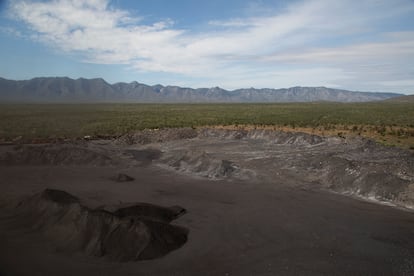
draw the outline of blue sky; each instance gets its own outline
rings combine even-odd
[[[275,88],[298,86],[323,86],[363,91],[387,91],[414,94],[414,0],[298,0],[294,1],[280,0],[211,0],[207,1],[187,0],[140,0],[134,1],[112,0],[69,0],[35,1],[24,0],[0,1],[0,77],[12,79],[28,79],[40,76],[66,76],[74,78],[84,77],[88,78],[101,77],[111,83],[120,81],[195,87],[209,87],[218,86],[229,89],[246,87]]]

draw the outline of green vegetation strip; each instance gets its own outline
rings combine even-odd
[[[79,138],[87,135],[94,136],[116,136],[137,130],[172,127],[190,127],[220,125],[289,126],[287,127],[331,128],[337,125],[353,127],[363,125],[376,126],[378,129],[382,128],[397,127],[410,129],[414,128],[414,103],[397,103],[379,102],[377,103],[354,103],[350,104],[334,103],[293,103],[271,104],[77,104],[7,104],[0,105],[0,137],[4,142],[20,136],[26,139],[59,137],[70,138]]]

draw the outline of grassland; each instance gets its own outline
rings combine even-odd
[[[243,127],[258,127],[310,132],[325,135],[360,135],[373,138],[385,144],[414,148],[414,103],[405,103],[377,102],[379,103],[355,103],[351,104],[331,103],[294,103],[272,104],[82,104],[78,105],[70,104],[4,104],[0,105],[0,138],[3,142],[20,140],[27,141],[46,139],[72,139],[87,136],[101,136],[112,137],[147,128],[186,127],[216,126],[236,128]]]

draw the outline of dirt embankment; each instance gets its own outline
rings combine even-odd
[[[275,131],[267,129],[236,129],[203,128],[198,130],[197,137],[193,139],[170,140],[162,143],[160,147],[163,153],[158,162],[184,173],[215,179],[252,179],[256,177],[264,176],[269,179],[276,175],[284,174],[312,183],[312,187],[319,186],[337,192],[376,201],[386,202],[397,205],[412,208],[414,204],[414,153],[408,150],[384,146],[367,139],[359,137],[342,138],[338,137],[323,137],[309,133]]]
[[[198,137],[207,138],[211,137],[225,139],[234,139],[239,140],[244,139],[257,140],[261,140],[275,144],[282,144],[305,145],[314,145],[319,144],[325,141],[325,138],[315,135],[305,133],[301,132],[292,132],[278,131],[267,129],[253,129],[249,130],[245,129],[237,129],[235,130],[231,129],[209,128],[203,128],[199,130]]]
[[[320,187],[337,192],[408,207],[414,207],[414,152],[407,150],[384,146],[360,137],[323,137],[309,133],[276,131],[268,129],[257,129],[184,128],[172,129],[146,130],[126,135],[106,144],[100,144],[93,141],[78,143],[9,146],[0,149],[0,165],[81,165],[104,166],[110,165],[125,166],[143,166],[156,165],[189,175],[212,179],[249,180],[259,179],[270,182],[277,176],[291,177],[309,183],[309,188]]]

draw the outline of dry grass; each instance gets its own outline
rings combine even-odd
[[[85,136],[96,137],[114,137],[144,129],[183,127],[217,126],[269,128],[290,131],[298,131],[323,135],[347,136],[358,135],[374,139],[384,144],[409,148],[414,148],[414,105],[409,103],[377,102],[375,103],[354,103],[350,104],[336,103],[291,103],[269,104],[84,104],[80,105],[70,104],[62,104],[0,105],[0,141],[4,142],[16,140],[41,142],[53,139],[77,139]]]

